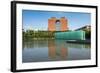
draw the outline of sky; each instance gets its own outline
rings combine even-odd
[[[22,13],[22,19],[23,29],[26,30],[30,29],[37,30],[48,30],[48,19],[50,19],[52,17],[56,17],[58,19],[62,18],[60,17],[64,17],[68,20],[68,24],[69,30],[74,30],[80,27],[87,25],[91,25],[91,14],[89,13],[75,12],[62,12],[58,11],[60,12],[56,11],[58,12],[52,11],[44,11],[30,10],[23,10]]]

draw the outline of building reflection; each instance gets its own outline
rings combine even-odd
[[[62,47],[61,50],[61,57],[62,59],[66,59],[68,54],[68,50],[67,52],[68,49],[64,47]]]
[[[49,57],[53,59],[56,58],[56,48],[54,40],[52,41],[48,41],[48,51]]]
[[[64,47],[64,44],[59,43],[61,44],[55,42],[57,41],[53,40],[51,40],[53,41],[48,41],[48,54],[50,59],[56,60],[61,59],[62,60],[63,58],[63,60],[67,59],[68,52],[68,48]],[[61,47],[58,47],[59,46]]]
[[[80,60],[87,59],[91,59],[91,44],[80,44],[72,43],[68,43],[64,40],[57,40],[49,39],[47,40],[37,40],[27,41],[23,41],[23,50],[22,52],[23,56],[22,54],[23,58],[23,62],[35,62],[50,61],[59,61],[64,60],[62,61],[67,60]]]
[[[72,47],[72,49],[78,49],[76,50],[81,49],[79,50],[86,49],[90,49],[91,47],[91,45],[87,44],[80,44],[70,43],[66,43],[66,41],[58,40],[49,40],[48,43],[48,51],[49,59],[52,60],[64,60],[68,59],[68,54],[71,52],[69,51]],[[68,51],[68,49],[69,49],[69,50]]]

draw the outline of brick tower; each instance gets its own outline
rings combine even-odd
[[[68,29],[68,20],[64,17],[60,17],[62,18],[58,19],[54,17],[53,17],[49,19],[48,20],[48,31],[67,31]]]

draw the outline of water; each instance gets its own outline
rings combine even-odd
[[[62,61],[67,60],[65,61],[70,60],[84,60],[91,59],[91,49],[90,44],[80,44],[66,43],[66,41],[64,40],[36,40],[32,41],[29,41],[23,42],[22,59],[23,63],[33,62],[37,62],[52,61]]]

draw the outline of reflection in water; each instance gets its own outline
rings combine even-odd
[[[61,58],[63,59],[67,59],[68,51],[66,50],[69,50],[65,48],[61,48]]]
[[[66,41],[62,40],[35,40],[33,41],[27,41],[25,42],[24,40],[23,45],[22,57],[23,55],[22,59],[23,57],[22,61],[25,62],[35,62],[50,61],[54,61],[69,60],[81,60],[90,59],[91,57],[91,51],[90,46],[91,48],[90,44],[80,44],[66,43]]]
[[[48,41],[35,40],[30,40],[32,41],[24,41],[23,44],[23,49],[27,48],[28,49],[29,49],[32,48],[30,49],[34,48],[41,47],[39,48],[44,47],[48,45]]]
[[[48,42],[48,50],[49,56],[51,59],[55,59],[56,57],[56,59],[60,57],[62,59],[66,59],[67,57],[67,49],[68,51],[67,47],[64,47],[64,44],[60,45],[61,44],[56,44],[55,40],[51,40],[49,41]],[[58,45],[60,46],[57,46]]]
[[[56,57],[56,46],[54,40],[52,41],[48,41],[48,50],[49,58],[55,59]]]

